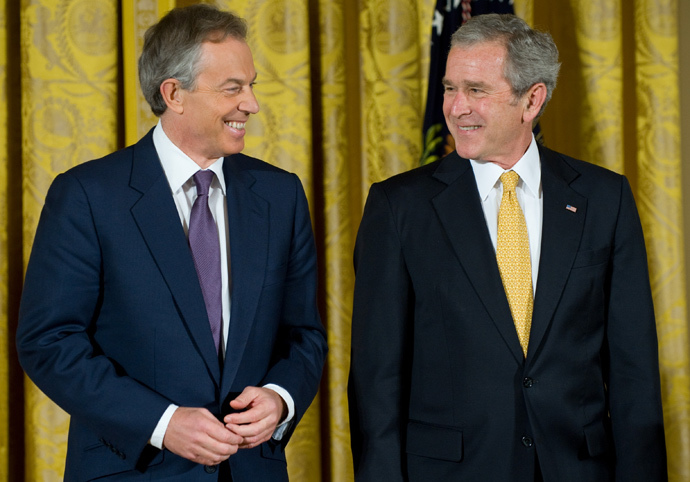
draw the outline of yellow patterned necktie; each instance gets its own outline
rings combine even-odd
[[[533,291],[528,231],[523,213],[518,202],[515,189],[520,176],[512,170],[501,175],[501,181],[503,185],[503,193],[498,215],[497,258],[500,273],[520,343],[526,357],[531,325],[533,306]]]

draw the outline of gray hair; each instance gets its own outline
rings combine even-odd
[[[534,85],[538,83],[545,83],[547,91],[546,97],[539,113],[540,117],[556,86],[560,67],[558,60],[558,50],[550,34],[532,29],[522,19],[510,14],[486,14],[473,17],[458,29],[451,38],[451,49],[455,47],[470,47],[479,43],[492,42],[499,42],[505,45],[507,53],[504,70],[504,76],[512,88],[513,96],[517,99],[521,97]]]
[[[196,4],[186,7],[173,9],[145,32],[143,51],[138,62],[140,84],[145,98],[156,116],[163,114],[167,107],[160,92],[160,87],[163,81],[170,78],[176,78],[185,90],[195,89],[201,54],[201,46],[203,42],[221,42],[229,37],[246,42],[247,29],[245,21],[239,17],[229,12],[222,11],[215,7],[207,4]]]

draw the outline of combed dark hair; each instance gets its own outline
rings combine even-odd
[[[146,31],[142,53],[138,62],[140,84],[145,98],[156,116],[163,114],[167,107],[160,92],[160,86],[165,79],[174,78],[180,81],[182,88],[189,90],[195,89],[201,53],[202,42],[222,42],[228,37],[246,41],[247,29],[245,21],[232,13],[219,10],[217,7],[206,4],[197,4],[186,7],[173,9]]]
[[[546,98],[539,113],[540,117],[556,86],[560,67],[558,59],[558,50],[550,34],[532,29],[522,19],[510,14],[486,14],[472,17],[454,33],[451,39],[451,49],[455,47],[469,47],[478,43],[491,42],[501,42],[506,46],[507,54],[504,71],[504,75],[511,87],[515,98],[520,98],[534,85],[538,83],[545,83],[547,90]]]

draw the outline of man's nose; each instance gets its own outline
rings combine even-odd
[[[450,112],[452,116],[457,117],[467,114],[471,112],[471,108],[468,96],[463,91],[459,91],[455,93],[455,94],[451,102],[451,107]]]
[[[255,114],[259,112],[259,105],[255,95],[252,89],[248,89],[244,95],[237,109],[248,114]]]

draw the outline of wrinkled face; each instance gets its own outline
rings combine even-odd
[[[244,147],[245,124],[250,114],[258,113],[259,107],[253,92],[253,86],[256,76],[251,51],[245,42],[230,37],[219,43],[203,42],[202,47],[199,72],[195,88],[190,91],[181,89],[180,96],[181,114],[178,119],[177,134],[178,147],[200,165],[207,166],[218,158],[241,152]]]
[[[531,140],[532,115],[525,115],[527,102],[526,98],[516,99],[509,84],[504,75],[505,58],[507,54],[504,45],[498,42],[488,42],[466,47],[453,47],[448,56],[444,81],[444,101],[443,110],[448,128],[455,141],[456,149],[459,155],[464,158],[494,162],[506,169],[510,167],[520,159],[528,147]]]

